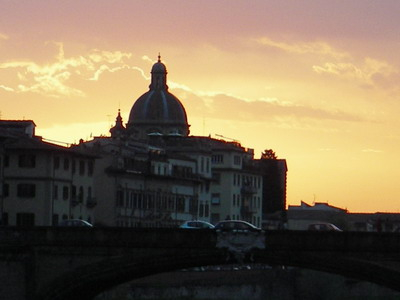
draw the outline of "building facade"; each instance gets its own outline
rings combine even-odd
[[[254,159],[254,150],[241,147],[240,142],[201,136],[191,136],[185,108],[177,97],[168,91],[167,70],[160,57],[151,70],[151,82],[148,90],[133,103],[126,125],[119,110],[114,125],[110,130],[110,136],[102,136],[67,147],[47,143],[34,134],[35,124],[31,121],[2,121],[3,126],[18,133],[14,140],[0,130],[0,146],[2,191],[1,196],[3,223],[10,225],[56,225],[61,219],[74,218],[86,220],[97,226],[144,227],[175,227],[187,220],[202,220],[214,223],[226,219],[247,221],[259,227],[263,226],[267,213],[284,213],[286,204],[286,160],[276,160]]]
[[[31,121],[0,121],[0,128],[8,133],[7,138],[2,140],[1,187],[1,224],[5,225],[30,226],[46,226],[57,225],[61,219],[81,218],[90,222],[94,222],[93,209],[95,202],[93,182],[94,157],[80,153],[71,149],[45,142],[34,134],[35,124]]]

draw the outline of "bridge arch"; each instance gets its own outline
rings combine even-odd
[[[104,260],[66,273],[50,283],[46,288],[38,292],[34,299],[37,300],[85,300],[90,299],[102,292],[117,285],[139,278],[155,274],[193,267],[208,265],[220,265],[226,263],[226,252],[219,249],[203,251],[189,251],[183,249],[170,254],[155,256],[151,254],[136,256],[138,255],[125,255],[120,257]]]
[[[389,267],[384,266],[372,261],[368,261],[364,259],[359,259],[352,257],[338,255],[335,253],[326,253],[322,254],[318,253],[303,253],[295,255],[292,253],[283,252],[277,253],[272,253],[268,252],[260,252],[257,256],[257,262],[272,265],[277,265],[297,267],[307,269],[329,273],[372,283],[398,291],[400,291],[400,272]]]
[[[125,255],[78,268],[63,275],[52,282],[35,296],[35,300],[85,300],[93,298],[100,293],[117,285],[139,278],[155,274],[173,271],[181,269],[209,265],[220,265],[228,263],[226,251],[221,249],[189,250],[183,248],[167,254],[157,255],[150,253],[142,255]],[[318,253],[292,255],[291,251],[272,252],[263,250],[257,250],[253,252],[254,262],[272,265],[281,265],[298,267],[340,275],[370,282],[399,291],[400,273],[389,268],[362,260],[358,261],[347,257],[326,253],[322,255]]]

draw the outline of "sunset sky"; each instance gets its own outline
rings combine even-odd
[[[70,143],[100,135],[108,135],[119,108],[125,123],[135,100],[148,90],[151,68],[159,53],[167,68],[169,90],[181,100],[186,109],[192,135],[222,135],[238,141],[246,148],[254,148],[256,158],[266,149],[273,149],[279,158],[286,159],[288,165],[287,204],[323,202],[355,212],[400,212],[400,0],[309,1],[227,0],[132,1],[124,0],[60,0],[56,1],[22,0],[0,0],[0,118],[8,120],[34,120],[37,134],[47,139]]]

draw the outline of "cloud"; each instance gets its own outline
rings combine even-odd
[[[142,55],[142,60],[149,62],[152,64],[153,64],[156,62],[149,57],[150,56],[144,55],[143,57]]]
[[[19,93],[32,92],[39,93],[47,96],[58,97],[62,95],[67,96],[82,96],[85,94],[81,91],[70,87],[65,84],[72,74],[66,70],[68,65],[62,62],[49,65],[41,66],[33,62],[25,61],[14,61],[0,64],[0,69],[16,69],[18,70],[16,74],[20,82],[15,88],[10,88],[10,91],[21,92]]]
[[[106,71],[113,73],[124,69],[137,70],[141,74],[144,79],[148,80],[151,79],[147,76],[145,74],[143,70],[143,69],[136,67],[130,67],[129,65],[125,65],[117,67],[110,67],[107,65],[102,65],[94,72],[93,76],[88,80],[92,80],[96,81],[99,80],[100,76]]]
[[[0,40],[8,40],[9,38],[7,35],[0,33]]]
[[[367,153],[383,153],[383,151],[374,149],[363,149],[362,152]]]
[[[263,122],[270,120],[282,120],[290,118],[294,118],[300,120],[308,119],[341,121],[352,122],[360,122],[369,121],[362,118],[357,115],[338,110],[334,111],[325,110],[309,106],[299,105],[286,101],[282,101],[277,98],[265,98],[251,101],[225,93],[201,92],[192,91],[189,87],[183,90],[178,90],[179,96],[186,100],[184,105],[189,109],[193,109],[192,114],[196,114],[200,110],[203,116],[214,117],[220,119],[245,121],[254,120]]]
[[[400,79],[400,74],[397,69],[386,62],[370,58],[365,58],[362,64],[357,65],[352,62],[327,62],[322,65],[315,65],[312,67],[315,72],[321,75],[328,75],[335,76],[344,80],[352,81],[358,82],[359,86],[366,88],[371,88],[371,87],[387,89],[393,89],[398,90],[398,82]]]
[[[123,60],[131,58],[131,53],[126,53],[119,51],[102,51],[95,49],[85,56],[65,57],[64,49],[62,43],[53,43],[58,46],[58,51],[55,57],[55,61],[47,64],[38,64],[32,61],[18,61],[18,60],[0,63],[0,70],[15,70],[15,75],[19,81],[15,87],[8,87],[7,91],[12,91],[20,93],[32,92],[51,97],[72,96],[84,97],[85,93],[83,91],[73,87],[72,78],[77,77],[86,80],[98,80],[100,75],[105,71],[114,72],[127,68],[139,70],[144,77],[144,73],[141,69],[134,67],[129,67]]]
[[[324,42],[303,42],[287,43],[273,40],[267,37],[264,37],[256,39],[257,43],[258,43],[264,46],[276,48],[289,53],[302,54],[316,54],[326,56],[330,56],[338,59],[348,57],[348,53],[338,51],[332,48],[328,43]]]
[[[348,79],[357,79],[364,82],[369,83],[373,83],[373,77],[379,75],[385,76],[389,76],[394,73],[398,73],[396,69],[385,62],[384,62],[369,58],[365,58],[363,65],[359,67],[352,63],[337,63],[327,62],[322,66],[314,65],[313,70],[317,73],[321,74],[323,73],[327,73],[339,76]]]
[[[13,92],[14,90],[15,89],[2,85],[0,85],[0,89],[2,89],[9,92]]]
[[[126,53],[119,51],[109,52],[111,51],[102,51],[95,49],[89,55],[89,59],[94,62],[97,63],[103,62],[112,63],[119,63],[125,59],[123,58],[129,58],[133,55],[130,53]]]
[[[398,90],[398,82],[400,79],[400,73],[398,69],[387,62],[369,57],[364,58],[360,63],[348,52],[337,50],[328,43],[320,41],[316,42],[293,42],[291,43],[273,40],[267,37],[262,37],[255,40],[263,46],[276,48],[288,53],[303,55],[308,54],[316,55],[319,60],[326,58],[326,63],[312,65],[312,70],[318,74],[335,76],[344,80],[356,80],[361,87],[366,88],[376,87],[393,89]]]

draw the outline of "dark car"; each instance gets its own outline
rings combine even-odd
[[[218,231],[227,231],[242,232],[246,232],[250,231],[255,232],[261,232],[261,229],[248,222],[239,220],[224,220],[226,221],[221,221],[216,224],[214,228]]]
[[[79,219],[66,219],[59,222],[58,226],[77,227],[93,227],[93,225],[86,221]]]
[[[189,229],[213,229],[214,227],[213,225],[207,222],[199,220],[193,220],[191,221],[185,221],[181,226],[180,224],[180,228]]]

